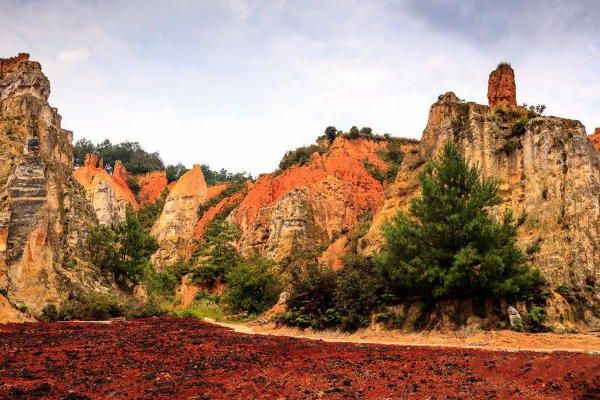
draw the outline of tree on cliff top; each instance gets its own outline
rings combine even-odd
[[[417,296],[425,298],[459,298],[479,296],[497,297],[507,295],[513,295],[529,290],[543,281],[538,269],[529,269],[523,252],[516,246],[517,231],[511,211],[504,212],[501,224],[495,221],[489,215],[490,207],[498,205],[503,201],[498,194],[498,183],[493,179],[481,179],[478,167],[470,167],[457,147],[447,141],[440,156],[420,173],[421,198],[412,200],[408,214],[400,211],[391,222],[384,226],[385,249],[374,259],[385,276],[392,284],[400,296]]]

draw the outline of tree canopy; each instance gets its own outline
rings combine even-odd
[[[441,155],[420,173],[421,197],[411,201],[408,213],[400,211],[391,222],[384,226],[385,248],[375,260],[385,276],[393,285],[399,296],[413,295],[428,298],[455,298],[479,296],[483,295],[495,297],[521,293],[540,283],[542,279],[538,270],[528,268],[523,252],[516,246],[517,231],[511,211],[505,211],[500,222],[496,222],[490,215],[490,208],[501,204],[502,200],[498,193],[498,183],[493,179],[481,179],[478,168],[469,165],[456,146],[448,142],[444,147]]]

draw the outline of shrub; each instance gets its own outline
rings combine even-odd
[[[335,272],[329,268],[320,266],[315,262],[307,264],[304,268],[294,268],[291,272],[291,286],[289,299],[287,301],[288,314],[285,321],[289,324],[303,327],[310,326],[316,329],[323,329],[337,325],[337,321],[335,317],[335,311],[333,309],[337,279]]]
[[[349,132],[349,137],[352,139],[356,139],[360,137],[360,133],[357,127],[353,125]]]
[[[339,273],[335,293],[335,309],[339,312],[342,328],[347,329],[353,329],[368,324],[370,315],[378,307],[382,304],[382,296],[385,291],[385,283],[382,278],[370,261],[362,256],[351,253],[345,257],[343,267]]]
[[[325,137],[330,143],[334,141],[337,136],[337,128],[333,126],[329,126],[325,129],[324,133]]]
[[[498,193],[498,183],[492,179],[481,179],[477,167],[470,167],[456,146],[447,141],[440,157],[432,162],[420,175],[421,198],[411,200],[408,214],[400,211],[391,222],[384,226],[385,249],[376,257],[376,263],[386,278],[393,284],[398,295],[414,295],[423,298],[450,298],[515,295],[530,290],[542,281],[539,271],[528,268],[523,252],[515,245],[517,233],[511,211],[506,211],[500,224],[490,218],[488,210],[502,201]]]
[[[171,298],[175,295],[178,279],[174,274],[168,271],[162,271],[153,273],[150,278],[148,284],[148,293],[152,296],[162,296],[167,298]]]
[[[358,132],[362,135],[372,135],[372,129],[369,127],[364,127]]]
[[[498,69],[506,69],[511,68],[511,64],[509,62],[501,61],[497,66]]]
[[[511,130],[512,130],[512,135],[520,135],[524,133],[525,131],[525,126],[529,123],[529,119],[525,116],[524,116],[514,123]]]
[[[270,261],[262,258],[251,258],[253,259],[244,260],[237,264],[226,276],[227,286],[224,299],[229,309],[234,312],[247,311],[245,312],[259,314],[266,310],[277,302],[280,293],[282,289],[279,278],[273,271],[274,264]]]
[[[546,312],[544,308],[538,306],[534,306],[529,312],[526,317],[526,320],[529,326],[529,329],[534,332],[545,332],[548,328],[543,324],[548,317]]]
[[[316,144],[300,147],[292,151],[287,151],[279,164],[279,172],[284,171],[294,166],[301,166],[307,163],[311,160],[311,156],[316,152],[319,154],[323,154],[328,152],[329,150]]]
[[[217,321],[221,320],[223,316],[223,312],[220,306],[214,302],[207,299],[201,299],[203,300],[196,301],[189,307],[180,312],[179,316],[190,318],[194,318],[202,320],[204,318],[210,318]]]

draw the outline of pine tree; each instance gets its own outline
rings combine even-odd
[[[385,249],[374,259],[384,275],[393,285],[400,296],[417,296],[425,298],[455,298],[479,296],[495,297],[519,293],[530,289],[542,281],[539,271],[528,267],[523,253],[516,245],[517,231],[511,211],[505,211],[500,224],[489,216],[489,208],[501,204],[502,200],[498,193],[498,183],[493,179],[481,179],[478,167],[470,167],[457,147],[447,141],[439,158],[430,163],[420,175],[421,197],[411,201],[408,214],[400,211],[391,222],[384,226]]]

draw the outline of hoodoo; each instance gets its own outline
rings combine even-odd
[[[501,105],[507,107],[517,108],[515,76],[513,68],[508,63],[501,63],[495,70],[490,73],[488,83],[488,100],[489,106],[493,108]]]

